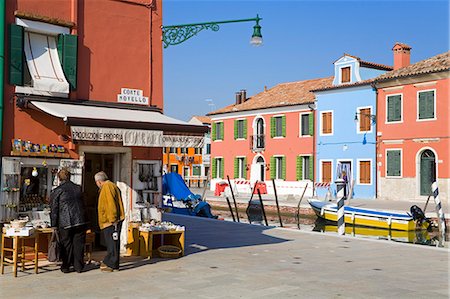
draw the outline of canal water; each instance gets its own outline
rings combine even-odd
[[[444,238],[441,238],[437,228],[433,228],[431,232],[425,230],[415,231],[400,231],[365,227],[346,225],[345,230],[346,236],[368,239],[407,243],[423,246],[428,246],[450,248],[450,237],[448,231]],[[305,231],[310,231],[324,234],[337,235],[337,226],[318,217],[314,214],[302,214],[298,218],[293,214],[282,214],[283,227]],[[263,216],[258,210],[254,210],[250,216],[250,220],[244,211],[240,211],[240,222],[249,223],[249,219],[252,224],[261,225],[266,225]],[[266,213],[268,225],[277,227],[281,226],[279,220],[277,213]],[[215,210],[212,212],[227,221],[233,221],[229,211],[221,210]]]

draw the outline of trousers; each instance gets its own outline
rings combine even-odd
[[[65,229],[59,229],[60,243],[60,253],[62,262],[61,269],[69,270],[70,266],[74,267],[75,271],[80,272],[84,269],[84,252],[86,236],[86,228],[83,226],[79,226]]]
[[[120,234],[122,226],[122,220],[117,225],[118,239],[114,240],[112,236],[115,230],[114,225],[107,227],[102,230],[104,237],[107,249],[107,255],[104,257],[103,262],[105,265],[113,269],[119,269],[120,249]]]

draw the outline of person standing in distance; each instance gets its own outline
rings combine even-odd
[[[98,204],[98,224],[104,235],[107,249],[107,254],[104,258],[100,266],[101,271],[106,272],[111,272],[119,269],[120,247],[120,234],[124,218],[124,209],[120,191],[116,184],[108,180],[108,178],[105,172],[102,171],[95,174],[94,178],[96,183],[100,190]]]
[[[50,193],[51,213],[51,226],[58,230],[60,238],[60,255],[62,260],[61,271],[64,273],[70,273],[72,265],[76,272],[81,273],[84,267],[84,253],[86,234],[86,222],[84,204],[82,197],[81,187],[70,180],[70,173],[67,168],[63,168],[57,174],[61,184]]]

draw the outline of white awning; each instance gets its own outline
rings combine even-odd
[[[31,108],[61,119],[67,124],[71,126],[72,136],[73,140],[96,141],[113,141],[122,142],[124,146],[169,147],[203,147],[204,139],[204,134],[209,129],[202,125],[195,125],[166,116],[160,112],[144,109],[138,109],[111,107],[95,106],[83,104],[69,104],[31,100],[27,106]],[[166,132],[165,136],[162,132]]]
[[[31,76],[32,84],[32,90],[39,94],[42,93],[48,93],[57,95],[69,93],[69,84],[66,79],[62,69],[57,50],[56,37],[54,36],[25,31],[24,36],[24,50],[28,68]]]

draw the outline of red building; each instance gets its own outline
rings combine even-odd
[[[377,154],[378,176],[378,197],[399,200],[426,200],[431,193],[431,184],[436,181],[439,187],[441,196],[446,199],[450,194],[450,61],[450,52],[440,54],[410,65],[410,47],[404,44],[397,43],[394,47],[394,70],[386,73],[376,79],[377,97],[377,131],[378,143]]]
[[[98,0],[94,1],[46,0],[18,0],[6,2],[6,22],[8,30],[5,37],[7,53],[5,58],[4,123],[2,151],[2,188],[10,192],[2,192],[2,207],[0,217],[2,221],[15,216],[19,212],[24,213],[32,208],[42,208],[55,182],[55,173],[60,166],[72,167],[74,181],[83,185],[91,221],[95,222],[97,190],[92,175],[103,169],[113,181],[117,182],[122,192],[128,220],[134,218],[133,209],[137,202],[146,201],[157,205],[161,198],[162,147],[201,146],[206,128],[169,118],[162,114],[163,103],[162,52],[162,0],[134,1]],[[29,185],[38,185],[32,191]]]

